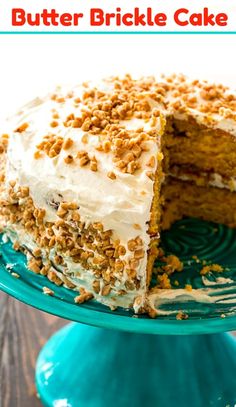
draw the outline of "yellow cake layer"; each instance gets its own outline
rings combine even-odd
[[[162,190],[165,201],[162,223],[162,228],[165,229],[169,228],[173,222],[180,219],[184,216],[194,217],[209,221],[210,221],[227,225],[231,227],[236,227],[236,193],[226,189],[221,189],[214,187],[200,187],[193,183],[179,180],[169,177]]]
[[[174,120],[168,127],[168,131],[165,136],[166,147],[169,158],[169,166],[177,165],[182,166],[188,166],[201,171],[212,172],[228,177],[236,177],[236,138],[228,133],[218,129],[211,129],[198,124],[193,120],[186,121]]]

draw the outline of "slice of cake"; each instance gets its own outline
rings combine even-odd
[[[174,76],[157,81],[153,77],[134,80],[129,76],[105,80],[98,84],[86,83],[68,90],[62,88],[43,99],[37,99],[25,107],[11,122],[12,129],[9,133],[9,144],[6,152],[7,135],[3,136],[2,159],[1,215],[6,233],[16,246],[27,252],[29,270],[48,276],[51,281],[77,291],[76,302],[81,302],[93,298],[113,308],[117,306],[133,307],[137,313],[148,309],[147,293],[152,274],[153,264],[158,254],[158,245],[161,229],[170,227],[174,221],[184,216],[192,216],[236,227],[236,156],[235,95],[223,86],[210,85],[206,82],[190,81],[183,76]]]

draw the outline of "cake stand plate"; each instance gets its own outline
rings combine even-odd
[[[177,292],[187,284],[191,284],[200,290],[208,290],[209,300],[205,303],[181,297],[171,301],[165,301],[159,306],[163,313],[155,320],[142,316],[134,316],[132,312],[119,308],[114,313],[94,300],[78,306],[74,302],[75,293],[62,287],[57,287],[41,275],[36,275],[27,270],[24,255],[13,250],[10,243],[2,241],[0,263],[0,289],[28,304],[42,310],[79,323],[69,324],[54,335],[43,348],[39,355],[36,368],[36,386],[43,405],[53,407],[142,407],[167,407],[171,406],[190,407],[205,407],[209,406],[232,407],[236,405],[236,342],[232,335],[222,333],[236,328],[236,230],[193,219],[187,219],[175,224],[170,231],[163,233],[162,240],[166,252],[177,254],[183,260],[185,272],[173,276],[173,281],[178,280]],[[203,261],[210,264],[214,262],[223,266],[224,272],[219,276],[213,273],[203,279],[200,273]],[[176,320],[176,314],[181,310],[189,316],[187,320]],[[53,297],[44,295],[42,289],[45,285],[55,292]]]

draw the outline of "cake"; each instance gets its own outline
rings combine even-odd
[[[44,98],[36,98],[9,121],[10,131],[2,136],[1,150],[1,219],[5,233],[17,249],[24,250],[28,259],[28,268],[34,272],[46,276],[53,282],[75,291],[75,302],[80,303],[93,298],[113,309],[118,306],[132,308],[137,312],[148,311],[148,291],[152,275],[154,262],[160,253],[160,232],[184,216],[191,216],[236,227],[236,221],[236,112],[236,96],[226,86],[211,84],[205,81],[191,80],[182,75],[164,76],[159,80],[151,77],[134,80],[128,75],[123,78],[110,78],[97,83],[88,82],[68,89],[62,87]],[[172,257],[172,270],[181,268],[181,263]]]

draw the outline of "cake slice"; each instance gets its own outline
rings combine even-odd
[[[166,178],[162,192],[165,198],[165,203],[162,228],[169,228],[173,222],[185,216],[190,216],[228,225],[232,227],[236,227],[236,93],[222,85],[211,84],[206,81],[191,80],[181,75],[174,75],[164,78],[166,89],[166,99],[168,104],[169,116],[164,138],[165,142]]]
[[[77,303],[93,297],[111,307],[132,307],[136,299],[140,308],[144,305],[147,288],[151,278],[153,263],[156,257],[161,212],[160,203],[160,194],[162,175],[161,137],[164,130],[165,120],[161,114],[162,96],[154,93],[155,83],[153,77],[134,81],[128,76],[121,80],[115,78],[102,82],[98,85],[87,83],[69,90],[59,89],[44,99],[37,99],[23,108],[13,121],[6,158],[5,181],[1,204],[1,214],[5,223],[5,231],[11,240],[27,253],[29,270],[45,275],[57,285],[62,285],[80,292],[76,299]]]

